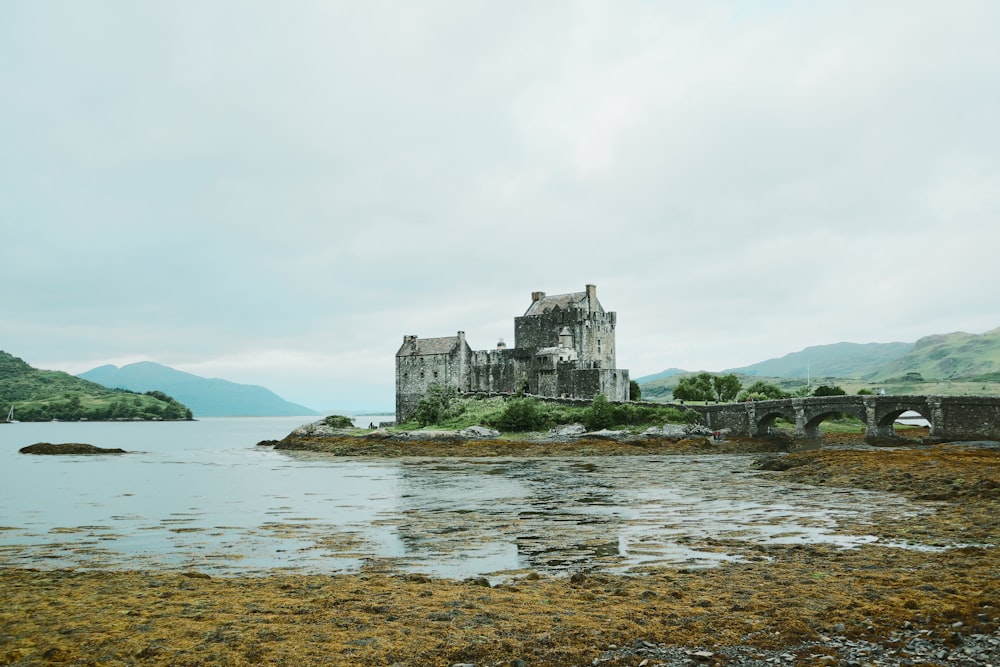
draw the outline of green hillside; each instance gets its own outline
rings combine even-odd
[[[888,363],[899,359],[905,355],[914,347],[914,343],[872,343],[862,344],[846,342],[806,347],[798,352],[790,353],[780,358],[768,360],[744,367],[728,369],[722,372],[741,375],[794,378],[823,377],[860,378],[869,376]]]
[[[927,336],[918,340],[908,353],[896,360],[886,364],[868,376],[869,379],[882,380],[918,375],[924,380],[1000,380],[1000,327],[982,334],[972,334],[960,332]]]
[[[15,421],[86,420],[184,420],[192,418],[191,411],[184,405],[159,391],[153,391],[142,394],[121,390],[110,389],[64,372],[35,369],[21,359],[0,350],[0,419],[5,419],[12,406]]]
[[[736,374],[744,387],[758,380],[775,385],[790,393],[805,391],[807,382],[813,387],[822,384],[839,386],[851,394],[863,389],[883,391],[890,394],[979,395],[1000,395],[1000,328],[979,335],[960,332],[927,336],[914,343],[861,344],[845,343],[809,347],[804,350],[744,367],[724,370],[717,374]],[[671,369],[662,373],[639,378],[643,398],[655,400],[671,400],[673,390],[681,379],[692,373]]]

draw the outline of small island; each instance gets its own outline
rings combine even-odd
[[[48,443],[37,443],[20,448],[19,453],[25,454],[48,455],[90,455],[123,454],[128,452],[120,448],[103,448],[88,444],[82,443],[62,443],[58,444]]]

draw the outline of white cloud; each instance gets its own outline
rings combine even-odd
[[[0,108],[0,218],[2,224],[0,348],[39,364],[51,360],[82,371],[106,360],[149,360],[265,386],[306,405],[330,408],[359,396],[391,408],[393,357],[403,334],[449,335],[464,329],[474,348],[492,347],[526,308],[530,291],[569,292],[595,282],[605,306],[619,313],[618,361],[638,376],[672,366],[720,370],[826,342],[903,340],[954,329],[984,331],[998,325],[988,294],[1000,277],[992,256],[1000,186],[1000,43],[992,35],[1000,10],[993,2],[659,4],[580,2],[518,7],[489,3],[218,3],[194,6],[13,1],[0,8],[0,87],[11,102]]]

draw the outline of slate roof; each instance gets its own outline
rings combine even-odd
[[[451,336],[449,337],[418,339],[415,342],[415,346],[405,342],[396,356],[426,355],[441,354],[449,354],[456,348],[459,343],[459,336]]]
[[[581,308],[585,310],[588,308],[587,299],[587,293],[585,291],[559,295],[548,295],[543,297],[537,301],[533,302],[525,313],[525,316],[539,315],[556,307],[564,310],[568,308]],[[599,305],[599,311],[603,312]]]

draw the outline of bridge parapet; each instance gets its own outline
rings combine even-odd
[[[756,437],[767,435],[776,419],[780,417],[795,424],[794,437],[805,439],[816,439],[820,437],[820,423],[842,413],[854,417],[865,423],[865,439],[872,440],[896,437],[893,425],[898,417],[905,412],[914,411],[931,423],[930,437],[935,440],[973,440],[977,439],[1000,440],[1000,398],[980,396],[928,396],[920,395],[886,396],[863,395],[850,396],[809,397],[701,406],[694,406],[710,429],[726,429],[737,435]]]

